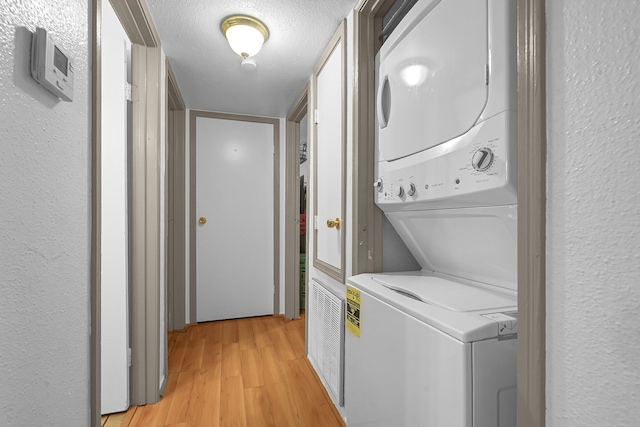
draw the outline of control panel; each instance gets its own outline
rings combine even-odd
[[[474,127],[462,136],[427,150],[390,162],[382,161],[377,164],[377,180],[374,184],[376,201],[383,210],[409,210],[426,208],[505,205],[517,203],[516,194],[516,140],[515,129],[508,129],[509,115],[516,115],[512,112],[504,112]]]

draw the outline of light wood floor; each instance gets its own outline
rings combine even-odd
[[[130,408],[126,413],[103,417],[103,427],[168,427],[295,426],[345,426],[306,357],[304,350],[304,319],[284,320],[280,315],[204,323],[188,327],[184,332],[169,333],[169,373],[165,395],[158,404]]]

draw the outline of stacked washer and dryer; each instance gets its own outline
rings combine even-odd
[[[385,42],[377,56],[376,202],[423,269],[417,272],[363,274],[348,278],[348,294],[358,297],[357,329],[345,334],[345,397],[347,426],[511,427],[516,425],[517,277],[516,109],[515,0],[419,0]]]

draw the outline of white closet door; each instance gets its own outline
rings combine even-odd
[[[125,84],[127,80],[127,62],[130,51],[130,42],[109,2],[103,2],[102,25],[102,92],[101,199],[101,227],[102,231],[101,246],[101,410],[103,414],[125,411],[129,406],[129,375],[128,352],[129,345],[128,322],[128,287],[127,146],[127,102],[125,98]]]

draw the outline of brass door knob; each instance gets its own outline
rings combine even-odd
[[[199,220],[199,224],[204,225],[207,221],[206,217],[200,217]]]
[[[340,227],[341,220],[338,218],[334,219],[328,219],[327,222],[327,227],[330,228],[334,228],[339,229]]]

